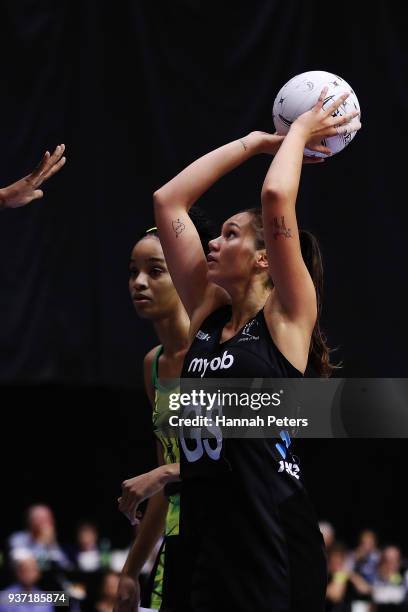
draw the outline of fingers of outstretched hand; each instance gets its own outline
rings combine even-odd
[[[316,103],[314,107],[314,110],[318,110],[322,109],[323,103],[328,91],[328,86],[325,86],[322,90]]]
[[[61,144],[56,147],[51,156],[48,150],[46,151],[37,167],[31,175],[31,179],[34,185],[37,186],[41,184],[45,180],[51,176],[63,166],[65,162],[65,157],[61,158],[65,149],[65,145]]]
[[[53,165],[41,178],[41,182],[47,180],[60,170],[61,167],[65,165],[66,159],[65,157],[61,157],[58,162]]]
[[[354,120],[353,120],[345,125],[341,125],[341,126],[335,128],[337,134],[348,134],[353,133],[361,129],[361,125],[360,121],[358,119]]]
[[[352,111],[354,112],[347,113],[343,115],[339,116],[332,117],[330,121],[332,125],[338,126],[346,124],[348,124],[353,121],[356,117],[359,117],[360,113],[359,111]]]
[[[65,146],[66,145],[62,144],[57,146],[51,156],[47,160],[43,170],[41,174],[41,180],[45,180],[54,174],[65,162],[65,157],[62,156],[65,150]]]
[[[61,157],[63,154],[65,150],[65,144],[59,144],[61,145],[57,145],[54,151],[50,157],[49,160],[49,165],[55,164]]]
[[[340,117],[333,118],[332,123],[334,130],[333,134],[344,134],[351,133],[357,131],[361,128],[361,123],[359,118],[360,114],[358,110]]]
[[[348,93],[343,94],[338,98],[326,109],[325,110],[326,116],[329,116],[333,114],[345,101],[349,96],[351,92],[346,92]]]

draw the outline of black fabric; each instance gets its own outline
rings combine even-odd
[[[68,161],[63,171],[44,187],[45,198],[24,209],[0,213],[0,282],[1,286],[0,381],[141,384],[141,371],[137,365],[154,341],[154,332],[136,319],[127,293],[127,263],[132,244],[141,231],[153,224],[151,193],[190,161],[213,148],[255,129],[272,131],[271,108],[277,91],[291,76],[309,69],[330,69],[351,83],[361,102],[363,129],[347,150],[321,166],[305,168],[298,204],[299,225],[315,231],[321,242],[326,270],[325,327],[331,345],[341,347],[333,357],[345,361],[344,376],[406,376],[405,306],[399,289],[404,271],[401,250],[406,230],[402,215],[405,190],[406,88],[407,56],[401,6],[380,1],[367,8],[357,3],[347,10],[312,0],[306,3],[282,0],[226,3],[197,0],[104,2],[97,0],[2,0],[0,7],[0,49],[2,84],[0,100],[0,186],[6,185],[31,169],[45,149],[65,141]],[[270,159],[261,155],[221,181],[201,202],[219,222],[242,208],[258,204],[261,185]]]
[[[220,342],[223,328],[231,318],[231,306],[227,305],[213,312],[201,325],[185,357],[181,374],[181,378],[268,378],[297,378],[302,377],[302,373],[295,368],[278,349],[272,340],[264,316],[263,308],[239,330],[235,335],[224,342]]]
[[[180,536],[188,553],[186,557],[189,561],[184,574],[186,589],[190,591],[193,610],[213,611],[224,609],[244,610],[255,609],[264,612],[275,610],[282,612],[324,611],[326,579],[326,565],[322,537],[317,527],[315,513],[302,487],[288,483],[289,476],[278,473],[278,466],[271,461],[266,443],[261,450],[263,440],[228,440],[228,454],[233,470],[222,478],[215,479],[203,478],[190,479],[184,482],[181,497]],[[284,493],[286,499],[278,501]]]
[[[210,441],[202,439],[181,440],[180,448],[181,494],[180,535],[190,552],[189,583],[193,611],[206,612],[224,609],[287,612],[324,611],[326,583],[326,562],[322,537],[317,525],[317,517],[304,489],[295,445],[292,440],[284,451],[284,461],[276,446],[276,439],[220,439],[215,435],[211,442],[211,452],[205,445]],[[269,333],[262,309],[229,340],[220,343],[223,327],[231,317],[231,307],[227,306],[214,311],[202,324],[184,360],[182,379],[189,378],[198,386],[200,378],[284,378],[301,375],[278,350]],[[182,415],[190,416],[191,407],[185,407]]]

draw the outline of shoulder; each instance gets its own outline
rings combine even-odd
[[[154,401],[154,390],[152,372],[153,364],[155,359],[158,352],[162,345],[157,345],[150,350],[145,356],[143,361],[143,365],[144,383],[146,392],[152,404]]]
[[[143,363],[145,371],[147,369],[151,369],[152,366],[157,353],[161,347],[161,345],[156,345],[156,346],[146,353]]]

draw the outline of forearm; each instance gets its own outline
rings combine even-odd
[[[154,195],[155,204],[163,203],[167,205],[175,204],[184,208],[188,211],[193,204],[216,182],[223,176],[246,161],[253,156],[261,152],[262,146],[262,138],[254,132],[243,138],[229,143],[214,150],[193,162],[180,173],[157,191]]]
[[[270,204],[274,202],[288,202],[291,206],[295,205],[300,179],[302,167],[304,150],[306,139],[305,135],[301,128],[293,124],[273,160],[264,181],[261,198],[263,204]]]
[[[162,478],[163,488],[167,484],[174,482],[180,481],[180,463],[172,463],[170,464],[165,464],[159,468],[162,472]]]
[[[138,534],[129,554],[122,572],[134,577],[137,576],[151,552],[159,537],[163,534],[166,514],[168,506],[168,501],[163,491],[166,484],[173,482],[178,481],[180,477],[180,467],[178,462],[174,464],[164,464],[153,470],[149,474],[151,480],[149,486],[155,493],[150,497],[147,508],[139,529]]]
[[[180,480],[180,463],[170,463],[161,465],[153,470],[149,473],[151,477],[151,486],[155,493],[164,488],[168,484]]]
[[[7,195],[6,189],[7,188],[0,188],[0,211],[6,209],[7,207],[7,200],[6,193]]]
[[[122,572],[136,579],[152,551],[158,540],[164,533],[166,515],[168,506],[168,501],[163,492],[164,491],[160,491],[150,498],[145,514],[139,528],[137,536],[130,550]]]

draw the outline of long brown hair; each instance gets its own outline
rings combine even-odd
[[[326,342],[326,338],[320,327],[320,318],[322,307],[323,283],[323,270],[322,257],[318,242],[314,235],[308,231],[300,229],[299,234],[302,255],[315,287],[317,300],[317,319],[312,334],[309,352],[309,358],[314,368],[321,377],[329,377],[336,368],[340,367],[330,363],[330,350]],[[245,210],[252,216],[252,224],[255,236],[255,246],[258,251],[265,248],[262,213],[261,208],[252,208]],[[272,280],[268,283],[273,286]]]

